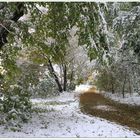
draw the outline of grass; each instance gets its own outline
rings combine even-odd
[[[111,121],[115,122],[124,126],[127,126],[132,129],[138,134],[140,134],[140,106],[132,106],[125,104],[119,103],[110,99],[106,98],[102,95],[94,92],[92,91],[88,91],[86,92],[80,96],[80,101],[81,111],[83,112],[94,116],[103,118],[108,120]],[[115,111],[108,111],[95,108],[98,105],[107,105],[115,109]]]

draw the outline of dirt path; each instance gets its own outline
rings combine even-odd
[[[90,116],[86,114],[82,113],[79,107],[79,99],[76,92],[64,92],[58,96],[50,98],[44,99],[31,99],[32,105],[34,112],[32,112],[32,117],[27,124],[25,122],[19,131],[12,131],[9,129],[5,129],[5,125],[0,125],[0,136],[3,137],[8,137],[13,138],[11,137],[22,138],[58,138],[56,137],[63,138],[61,137],[70,138],[72,137],[77,138],[81,137],[82,138],[99,138],[111,137],[116,138],[120,137],[127,138],[125,137],[133,138],[131,137],[136,138],[140,137],[140,135],[136,135],[133,130],[127,129],[127,128],[120,125],[118,125],[104,119],[99,118]]]
[[[131,106],[124,104],[123,104],[116,102],[104,97],[103,95],[96,93],[92,91],[88,91],[81,94],[80,99],[80,103],[81,111],[88,114],[99,117],[107,119],[107,120],[115,122],[124,126],[127,126],[132,129],[138,134],[140,134],[140,106]]]

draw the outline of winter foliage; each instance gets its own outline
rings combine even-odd
[[[95,85],[99,91],[110,92],[114,95],[120,94],[124,98],[129,94],[133,96],[134,92],[140,95],[140,2],[108,2],[104,3],[96,2],[20,2],[9,3],[11,2],[0,2],[0,83],[0,113],[4,116],[0,124],[5,124],[6,128],[9,128],[14,131],[19,131],[24,122],[28,122],[35,111],[32,107],[31,99],[40,98],[49,98],[55,96],[61,95],[61,93],[68,91],[72,91],[80,84],[87,84]]]

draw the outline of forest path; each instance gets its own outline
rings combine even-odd
[[[34,115],[32,119],[30,124],[27,125],[29,126],[24,127],[24,132],[28,133],[29,136],[33,136],[34,137],[38,136],[43,137],[137,137],[137,135],[132,131],[127,128],[124,127],[100,118],[93,117],[82,113],[79,107],[79,94],[75,92],[63,92],[65,93],[61,93],[58,97],[54,97],[49,99],[36,99],[32,100],[34,108],[38,113],[38,115]]]
[[[140,134],[140,117],[139,119],[140,113],[140,106],[131,106],[126,104],[122,104],[115,101],[113,101],[105,97],[101,94],[95,92],[97,91],[89,90],[80,95],[80,101],[81,111],[84,113],[92,115],[98,117],[106,119],[110,121],[111,121],[115,122],[124,126],[127,126],[132,129],[137,133]]]
[[[31,99],[33,106],[34,111],[31,118],[28,123],[23,124],[23,125],[20,131],[16,131],[16,132],[4,129],[4,126],[0,126],[0,136],[3,137],[30,137],[34,138],[45,137],[49,138],[51,137],[55,138],[56,137],[84,137],[82,138],[89,137],[140,137],[140,135],[138,135],[133,131],[121,125],[119,125],[111,121],[111,122],[104,119],[85,114],[85,113],[81,112],[79,103],[79,99],[80,93],[74,92],[63,92],[58,96],[50,98],[43,99],[41,98]],[[83,95],[81,95],[80,99],[81,99]],[[99,93],[97,96],[100,97]]]

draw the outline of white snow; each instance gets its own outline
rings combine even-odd
[[[33,105],[34,103],[34,108],[40,109],[44,110],[38,114],[34,113],[32,118],[29,122],[29,123],[23,125],[21,132],[13,132],[9,130],[4,130],[4,126],[0,126],[0,136],[3,137],[139,137],[139,135],[137,135],[126,127],[117,124],[103,119],[91,116],[84,114],[80,111],[80,107],[79,102],[77,95],[80,93],[78,92],[65,92],[60,95],[60,96],[52,98],[46,99],[32,99]],[[81,87],[77,87],[78,91],[81,89],[83,90],[84,85],[79,86]],[[87,86],[85,86],[86,90]]]
[[[117,93],[113,94],[109,92],[104,92],[103,95],[111,99],[119,102],[122,103],[133,105],[140,105],[140,95],[138,93],[134,93],[130,95],[129,93],[125,94],[125,98],[123,98],[121,93]]]
[[[23,21],[21,22],[28,21],[29,20],[31,15],[28,13],[29,14],[24,14],[23,16],[19,18],[19,21]]]

